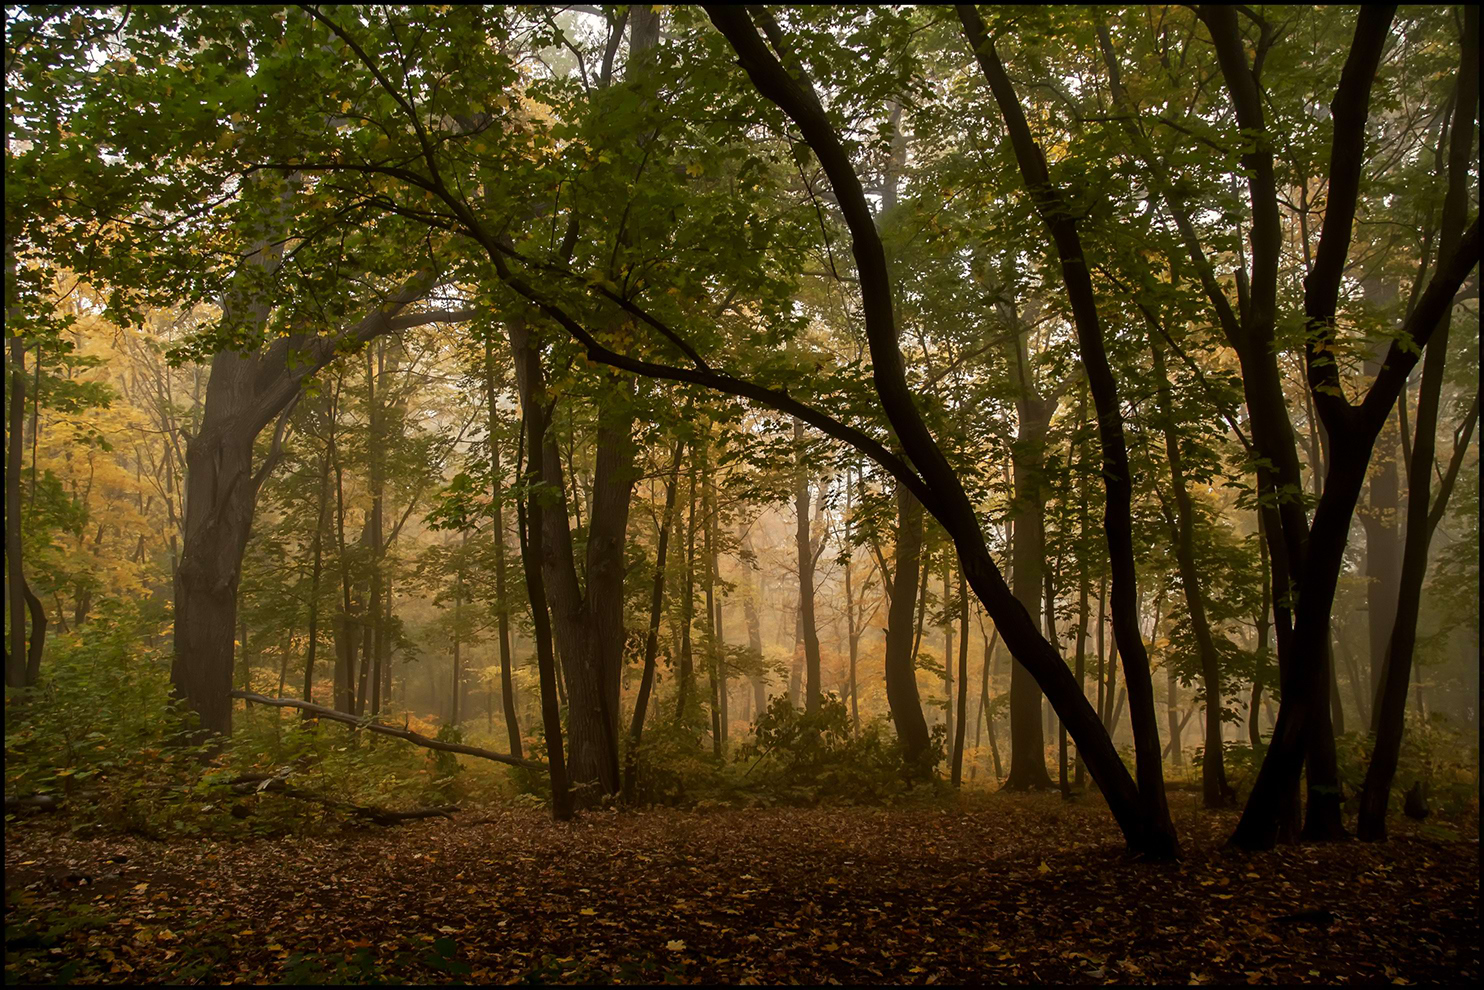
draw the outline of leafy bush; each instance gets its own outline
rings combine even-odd
[[[754,740],[738,748],[738,762],[752,762],[745,774],[743,789],[785,803],[816,803],[821,800],[883,804],[899,798],[912,786],[913,776],[906,771],[901,746],[887,735],[882,721],[871,722],[854,735],[846,704],[833,693],[822,698],[818,712],[812,715],[793,707],[785,696],[776,697],[754,725]],[[929,760],[934,766],[943,756],[943,733],[935,734]]]
[[[193,742],[193,723],[171,698],[168,658],[158,649],[141,646],[137,612],[117,605],[103,608],[81,633],[56,636],[50,642],[40,686],[6,690],[6,794],[17,797],[47,795],[64,798],[94,821],[153,832],[184,825],[180,814],[200,769],[203,749]]]
[[[147,631],[133,609],[111,605],[79,632],[51,638],[38,687],[6,690],[6,794],[13,797],[48,795],[64,800],[75,827],[121,829],[159,837],[172,834],[280,834],[342,821],[345,813],[333,803],[405,807],[497,799],[511,792],[506,769],[358,731],[349,727],[303,719],[296,711],[251,707],[236,714],[233,738],[223,743],[200,743],[194,717],[172,698],[167,652],[141,644]],[[243,777],[280,779],[286,785],[331,799],[328,805],[229,785]],[[442,727],[438,738],[458,740],[457,729]]]
[[[1409,710],[1397,771],[1393,780],[1392,810],[1399,813],[1405,791],[1416,781],[1424,782],[1435,809],[1448,817],[1478,812],[1478,737],[1455,728],[1444,716],[1435,713],[1426,720]],[[1347,812],[1356,813],[1371,755],[1371,743],[1367,732],[1348,732],[1336,737],[1337,766]],[[1254,749],[1247,744],[1227,741],[1222,748],[1229,782],[1243,792],[1254,783],[1268,748],[1265,742]],[[1203,747],[1194,748],[1192,763],[1197,780],[1202,761]]]

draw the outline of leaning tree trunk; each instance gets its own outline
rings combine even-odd
[[[940,521],[953,540],[967,580],[995,622],[1012,654],[1031,671],[1062,717],[1132,850],[1162,859],[1176,855],[1178,847],[1167,821],[1153,815],[1067,666],[1024,607],[1015,600],[989,552],[974,503],[922,417],[907,381],[897,335],[889,267],[869,204],[848,154],[795,59],[793,71],[786,70],[758,33],[747,10],[710,5],[706,13],[729,42],[756,89],[794,120],[826,173],[849,230],[862,293],[862,308],[877,397],[911,466],[890,451],[779,394],[706,371],[680,372],[628,360],[603,348],[569,317],[564,325],[608,364],[700,382],[710,387],[769,401],[811,422],[867,452],[887,469]]]
[[[1135,747],[1137,791],[1150,833],[1173,854],[1178,847],[1166,800],[1154,695],[1147,653],[1138,626],[1136,577],[1132,525],[1132,482],[1116,381],[1108,361],[1096,299],[1074,212],[1050,178],[1044,156],[1033,138],[1017,96],[975,7],[961,4],[958,9],[963,28],[1005,121],[1024,183],[1051,237],[1061,264],[1061,273],[1095,407],[1102,454],[1105,501],[1104,524],[1112,572],[1113,623],[1115,639],[1122,654]]]

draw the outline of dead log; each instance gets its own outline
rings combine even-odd
[[[322,794],[291,787],[281,777],[264,775],[245,775],[225,783],[235,792],[243,795],[265,791],[303,800],[313,801],[348,813],[354,817],[371,821],[378,825],[389,826],[409,821],[438,817],[447,818],[460,810],[456,805],[406,811],[398,811],[372,806],[357,805]]]
[[[15,797],[5,796],[4,801],[4,809],[6,813],[28,808],[44,812],[55,812],[61,805],[61,799],[53,795],[32,795],[21,797]]]
[[[283,708],[296,708],[313,714],[319,717],[376,733],[399,738],[430,749],[463,754],[543,772],[547,769],[546,764],[468,745],[437,740],[406,729],[395,728],[319,705],[292,698],[274,698],[239,690],[232,690],[229,696],[259,704]]]

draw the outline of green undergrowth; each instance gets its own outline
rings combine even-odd
[[[50,644],[41,686],[6,692],[5,794],[61,806],[67,825],[80,834],[126,831],[160,839],[208,834],[218,837],[280,835],[365,823],[356,807],[392,810],[549,803],[547,774],[433,750],[340,724],[304,719],[297,710],[250,706],[236,712],[233,738],[202,744],[190,716],[171,697],[168,654],[140,639],[137,615],[104,613],[80,634],[57,636]],[[883,719],[855,726],[844,701],[826,694],[815,713],[807,713],[776,696],[743,738],[713,752],[708,715],[694,701],[682,715],[674,697],[656,696],[640,745],[621,754],[621,764],[633,777],[629,803],[693,809],[834,804],[888,805],[950,801],[942,727],[935,729],[925,763],[909,774],[893,732]],[[1392,808],[1400,812],[1403,791],[1420,781],[1440,819],[1478,816],[1477,742],[1440,720],[1410,717]],[[1365,736],[1350,732],[1337,740],[1342,785],[1353,813],[1369,756]],[[1228,779],[1243,797],[1255,778],[1265,750],[1228,742],[1225,752]],[[503,751],[505,746],[476,721],[437,729],[438,737]],[[1199,787],[1202,753],[1197,747],[1181,766],[1166,766],[1171,789]],[[541,725],[528,725],[527,757],[545,757]],[[43,812],[24,808],[7,814],[7,822]],[[968,791],[988,791],[983,780],[966,784]]]

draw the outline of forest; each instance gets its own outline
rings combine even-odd
[[[1471,983],[1479,977],[1479,27],[1477,6],[44,5],[5,6],[5,977],[11,983]]]

